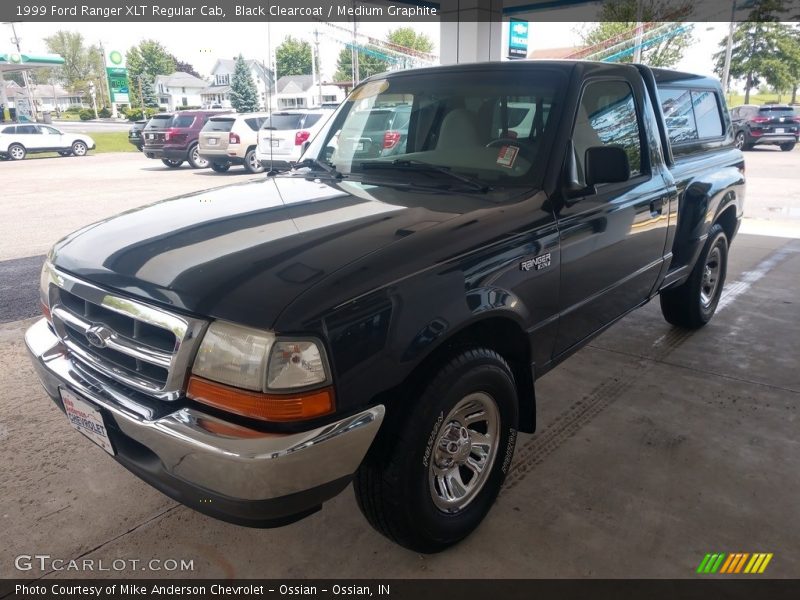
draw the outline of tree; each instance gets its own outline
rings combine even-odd
[[[433,49],[434,45],[432,40],[425,34],[417,31],[411,27],[401,27],[394,30],[390,31],[387,37],[388,42],[394,45],[424,53],[430,53]]]
[[[175,61],[171,54],[158,42],[154,40],[144,40],[136,46],[131,47],[126,54],[127,67],[131,86],[131,105],[137,105],[142,103],[139,97],[139,80],[141,76],[143,93],[146,106],[158,106],[154,85],[156,75],[166,75],[175,72]]]
[[[389,61],[384,58],[384,52],[378,47],[369,45],[358,49],[359,80],[363,79],[372,75],[389,70]],[[350,47],[345,47],[340,52],[337,62],[337,70],[334,76],[334,81],[351,81],[353,77],[352,70],[352,51]]]
[[[181,72],[190,74],[196,77],[202,79],[201,75],[195,69],[192,64],[180,60],[174,55],[170,53],[170,57],[175,65],[175,72]]]
[[[105,75],[104,70],[102,53],[96,45],[86,46],[82,33],[59,30],[55,34],[44,39],[48,52],[61,55],[65,62],[60,68],[39,74],[38,81],[59,80],[69,91],[87,94],[93,84],[98,92],[102,89],[101,84],[102,79]]]
[[[601,21],[582,32],[582,43],[587,46],[595,46],[619,36],[620,40],[632,40],[638,22],[647,23],[677,21],[691,9],[691,3],[686,0],[672,4],[666,0],[641,0],[641,4],[636,0],[610,0],[604,4],[600,14]],[[670,67],[680,61],[685,50],[693,41],[692,35],[687,29],[674,35],[667,36],[651,44],[642,46],[640,62],[655,67]],[[633,61],[634,53],[631,51],[614,59],[615,61],[628,63]],[[620,47],[618,52],[632,49],[629,45]]]
[[[307,75],[312,73],[312,52],[310,44],[306,41],[300,40],[289,36],[276,48],[276,62],[277,76],[294,75]]]
[[[235,67],[231,83],[230,99],[232,107],[241,113],[246,112],[252,112],[258,110],[259,104],[258,92],[249,69],[241,54],[240,54],[236,61]]]
[[[791,103],[797,103],[797,91],[800,86],[800,29],[786,24],[778,24],[776,33],[777,37],[776,41],[777,55],[767,59],[765,66],[765,78],[780,92],[791,91]]]

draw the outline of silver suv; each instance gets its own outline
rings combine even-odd
[[[268,118],[270,113],[260,112],[239,114],[223,114],[211,117],[201,131],[199,137],[199,152],[201,157],[209,161],[211,167],[215,172],[222,173],[228,171],[231,165],[243,165],[246,170],[251,173],[259,173],[265,169],[256,157],[257,135],[259,129]]]

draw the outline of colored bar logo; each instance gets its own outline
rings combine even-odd
[[[773,557],[773,553],[708,553],[703,558],[696,571],[699,574],[761,574],[765,572],[767,566]]]

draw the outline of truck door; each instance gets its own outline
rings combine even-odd
[[[572,144],[578,179],[583,178],[586,150],[594,146],[615,145],[625,149],[630,166],[630,176],[626,182],[592,185],[568,199],[557,215],[561,247],[560,315],[555,355],[559,354],[614,320],[646,299],[654,285],[661,269],[667,232],[666,205],[667,192],[660,172],[653,172],[644,129],[644,89],[640,79],[616,77],[591,78],[584,83],[572,132]]]

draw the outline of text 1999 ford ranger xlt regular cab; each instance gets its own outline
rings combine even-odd
[[[667,321],[686,328],[702,327],[715,312],[725,277],[728,249],[740,222],[745,169],[717,80],[632,65],[546,61],[462,65],[398,72],[371,78],[353,91],[291,171],[275,177],[163,201],[84,228],[56,243],[42,271],[41,298],[45,317],[27,331],[26,342],[45,389],[75,426],[131,471],[171,497],[203,513],[238,524],[265,527],[289,523],[311,513],[353,481],[358,504],[373,527],[404,546],[423,552],[438,551],[469,535],[489,510],[509,468],[518,431],[533,432],[535,425],[534,381],[627,313],[658,295]],[[404,106],[410,115],[391,156],[364,152],[364,130],[371,112]]]

